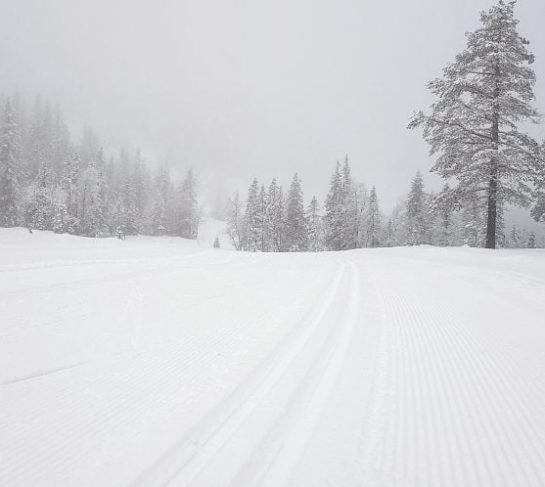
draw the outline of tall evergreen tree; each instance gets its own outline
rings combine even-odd
[[[363,213],[364,209],[364,200],[360,197],[362,192],[358,193],[352,178],[348,156],[345,157],[342,169],[341,204],[340,204],[339,225],[341,229],[341,240],[340,249],[350,249],[357,248],[361,239],[360,232],[360,217]]]
[[[527,47],[528,41],[519,35],[514,14],[515,1],[506,2],[501,0],[488,11],[481,13],[481,28],[467,34],[467,47],[444,71],[443,77],[429,83],[429,88],[439,99],[432,105],[430,114],[418,113],[410,123],[409,128],[423,126],[425,138],[431,146],[431,154],[439,154],[433,169],[445,178],[456,177],[461,193],[475,192],[486,201],[486,248],[496,248],[498,202],[500,198],[509,203],[528,205],[532,194],[532,183],[543,175],[543,162],[540,157],[538,144],[518,127],[522,121],[537,121],[538,115],[531,103],[534,98],[535,75],[530,66],[535,59]]]
[[[29,227],[40,230],[51,230],[53,227],[54,205],[54,183],[52,174],[48,163],[44,160],[35,179],[30,207],[27,211],[30,219],[28,223]]]
[[[314,195],[309,204],[306,215],[307,227],[307,231],[310,251],[315,252],[322,250],[322,219],[319,213],[319,208],[318,201]]]
[[[267,250],[275,252],[282,251],[284,226],[284,205],[282,189],[278,184],[276,178],[274,178],[268,188],[266,197],[265,220],[265,229],[267,244]]]
[[[94,159],[92,158],[82,176],[82,210],[81,214],[82,230],[85,235],[92,237],[98,237],[103,230],[105,222],[104,211],[104,199],[103,156],[100,150]]]
[[[262,217],[259,202],[259,184],[257,178],[255,178],[249,188],[244,219],[244,229],[243,246],[244,250],[253,251],[261,250],[262,224]]]
[[[152,235],[164,235],[170,232],[169,217],[169,210],[171,195],[171,184],[169,172],[166,167],[161,167],[158,172],[155,179],[153,191],[153,196],[150,210],[149,221],[149,230]]]
[[[297,173],[294,174],[289,190],[286,205],[286,216],[285,243],[287,251],[304,251],[308,249],[308,241],[307,228],[301,183]]]
[[[196,181],[190,168],[187,172],[179,188],[178,197],[177,227],[179,228],[179,235],[185,238],[196,239],[198,234],[199,212],[196,189]]]
[[[382,216],[380,211],[378,198],[375,186],[373,186],[369,195],[369,199],[366,218],[366,247],[378,247],[380,244],[380,238],[382,230]]]
[[[20,189],[20,173],[18,155],[18,148],[17,144],[18,140],[17,126],[12,111],[11,105],[8,99],[5,106],[2,123],[0,130],[0,226],[5,227],[12,227],[19,224],[19,212],[18,208]]]
[[[334,173],[331,177],[329,191],[326,198],[324,222],[325,224],[325,240],[327,248],[331,250],[342,250],[343,224],[342,220],[343,216],[343,181],[340,164],[337,162]]]
[[[407,202],[406,220],[408,243],[411,245],[418,245],[428,243],[429,219],[429,214],[427,202],[427,196],[424,190],[424,186],[422,174],[418,171],[412,182],[410,191]]]

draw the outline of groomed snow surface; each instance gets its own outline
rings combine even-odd
[[[472,249],[404,248],[313,254],[245,254],[178,239],[144,238],[96,240],[17,229],[0,229],[0,486],[96,486],[277,486],[528,487],[545,485],[545,252],[541,250],[491,251]]]

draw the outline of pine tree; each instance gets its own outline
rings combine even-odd
[[[29,211],[30,220],[28,225],[32,228],[40,230],[49,230],[53,229],[53,219],[54,213],[53,194],[54,190],[53,177],[47,162],[43,161],[34,182],[32,199]]]
[[[34,181],[43,161],[46,160],[46,148],[43,119],[44,119],[44,111],[43,102],[40,96],[37,96],[34,102],[27,135],[27,139],[25,145],[24,158],[25,164],[24,171],[28,181]]]
[[[146,206],[147,207],[150,195],[150,190],[151,186],[150,175],[145,163],[142,159],[140,151],[139,149],[136,153],[134,163],[132,177],[136,205],[135,208],[135,217],[138,233],[142,232],[144,227],[143,222],[143,217]]]
[[[406,219],[408,243],[411,245],[420,245],[428,242],[429,222],[429,214],[427,202],[427,196],[424,190],[424,186],[422,174],[418,171],[412,182],[410,191],[407,202]]]
[[[116,231],[125,235],[137,235],[139,230],[137,199],[136,190],[129,160],[122,162],[120,169],[120,184],[117,189],[118,196],[116,204]]]
[[[196,190],[196,182],[191,169],[187,172],[179,188],[178,195],[178,201],[177,226],[179,230],[179,235],[185,238],[196,239],[198,234],[199,212]]]
[[[340,164],[337,162],[336,168],[330,180],[330,187],[325,204],[325,214],[324,218],[325,228],[325,241],[326,245],[329,250],[342,250],[343,224],[342,220],[343,216],[342,210],[343,200],[343,180],[342,180]]]
[[[346,155],[342,169],[342,181],[339,214],[339,226],[341,230],[340,245],[340,249],[352,249],[358,247],[360,239],[360,216],[364,211],[364,202],[357,191],[352,177],[348,157]]]
[[[409,245],[409,240],[407,220],[407,201],[399,201],[394,207],[391,214],[390,223],[391,223],[390,232],[391,237],[389,246]]]
[[[524,240],[519,233],[519,231],[516,226],[517,225],[513,225],[511,229],[509,246],[512,248],[520,248],[521,244],[521,241],[525,241]]]
[[[380,238],[382,227],[382,218],[380,210],[376,188],[373,186],[370,192],[366,218],[366,247],[378,247],[380,244]]]
[[[431,154],[439,154],[433,170],[445,178],[456,177],[461,194],[476,193],[486,201],[486,248],[495,248],[498,201],[502,197],[504,202],[525,205],[530,203],[533,182],[543,174],[543,163],[540,157],[538,144],[527,134],[519,130],[519,122],[538,120],[538,114],[530,104],[534,97],[535,74],[529,66],[535,59],[527,48],[528,42],[516,32],[518,22],[514,17],[514,3],[501,0],[488,11],[481,13],[481,28],[467,34],[467,47],[444,71],[444,76],[429,83],[429,88],[439,100],[431,106],[431,114],[427,115],[421,112],[414,117],[409,127],[423,126],[425,138],[431,146]]]
[[[104,194],[104,183],[102,170],[103,168],[103,156],[100,150],[96,157],[91,159],[82,177],[82,211],[81,215],[82,223],[82,230],[85,235],[92,237],[98,237],[103,230],[105,222],[103,202]]]
[[[162,167],[158,172],[154,184],[153,197],[150,210],[149,223],[149,227],[151,235],[165,235],[170,232],[169,217],[169,210],[171,194],[171,185],[170,176],[167,167]]]
[[[284,205],[282,189],[278,184],[276,179],[274,178],[269,186],[266,197],[265,218],[265,223],[264,221],[267,244],[267,250],[275,252],[281,251],[283,247],[284,217]]]
[[[73,226],[73,221],[68,213],[66,193],[64,191],[59,185],[53,190],[52,203],[52,216],[51,229],[57,233],[75,233],[75,229]]]
[[[304,251],[308,249],[308,243],[307,226],[303,201],[303,195],[300,180],[296,172],[289,187],[289,189],[286,206],[286,226],[285,231],[286,249],[289,251]]]
[[[309,251],[316,252],[322,250],[322,220],[319,214],[319,207],[318,202],[315,196],[314,196],[309,204],[306,215],[307,227],[307,231],[309,243]]]
[[[20,176],[17,144],[18,140],[17,126],[14,118],[9,100],[7,100],[5,107],[3,121],[0,134],[0,226],[5,227],[11,227],[19,225],[19,213],[18,208],[20,189],[19,175]]]
[[[75,233],[79,232],[81,223],[79,219],[79,207],[80,197],[79,192],[80,170],[80,160],[78,155],[76,152],[74,155],[66,159],[61,177],[60,185],[61,189],[64,193],[66,210],[68,215],[65,227],[68,233]]]
[[[253,251],[260,250],[261,246],[262,228],[262,215],[260,214],[259,195],[259,184],[257,179],[255,178],[249,188],[244,219],[243,246],[244,250]]]

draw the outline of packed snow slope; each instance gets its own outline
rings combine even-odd
[[[468,249],[402,248],[314,254],[248,254],[213,248],[178,239],[142,238],[95,240],[15,229],[0,229],[0,486],[92,486],[273,486],[528,487],[545,485],[545,252],[540,250],[494,251]]]

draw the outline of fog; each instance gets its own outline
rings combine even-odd
[[[407,191],[409,181],[418,169],[427,172],[432,165],[427,146],[418,133],[406,130],[407,122],[414,110],[426,108],[432,100],[424,85],[443,68],[465,44],[465,32],[478,27],[480,10],[491,6],[492,0],[401,0],[381,1],[343,0],[323,2],[305,0],[231,1],[37,0],[0,0],[0,57],[1,63],[0,92],[17,90],[31,97],[38,93],[59,102],[75,136],[86,122],[97,131],[106,149],[140,146],[149,160],[167,161],[172,168],[194,168],[206,188],[245,189],[254,176],[266,182],[276,175],[285,184],[296,170],[302,176],[307,200],[314,192],[322,201],[335,163],[348,153],[355,177],[377,187],[381,201],[387,210]],[[545,113],[545,2],[541,0],[520,0],[517,10],[521,33],[530,39],[535,58],[537,107]],[[439,185],[438,176],[427,174],[426,179],[431,186]],[[535,135],[543,138],[544,128],[534,128]]]

